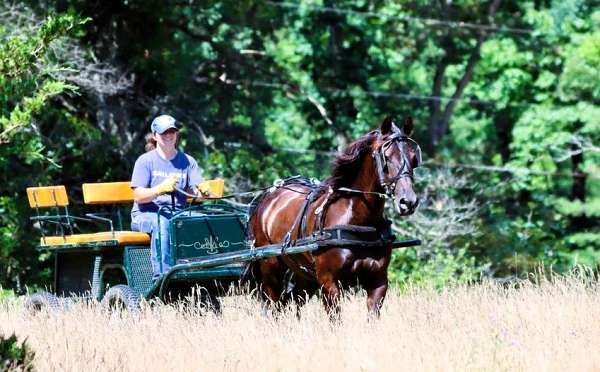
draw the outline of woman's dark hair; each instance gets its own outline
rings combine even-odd
[[[156,147],[156,141],[154,138],[154,137],[153,133],[147,133],[145,136],[145,142],[146,140],[145,148],[146,152],[154,150]]]

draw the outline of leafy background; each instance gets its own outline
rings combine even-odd
[[[332,153],[379,124],[386,115],[412,116],[417,124],[414,138],[423,146],[426,164],[418,172],[418,189],[423,202],[413,218],[393,221],[397,235],[420,237],[424,246],[395,253],[391,274],[396,284],[431,283],[438,286],[490,276],[508,280],[540,268],[564,272],[576,265],[598,267],[600,242],[600,9],[598,1],[424,1],[304,0],[296,2],[249,1],[59,0],[4,2],[0,8],[0,285],[19,291],[49,282],[49,257],[35,250],[39,226],[32,225],[24,188],[35,185],[65,184],[75,213],[82,211],[81,183],[126,180],[143,147],[150,120],[159,113],[169,113],[184,123],[181,145],[200,162],[207,177],[225,177],[228,191],[244,191],[270,184],[274,179],[296,174],[325,179]]]

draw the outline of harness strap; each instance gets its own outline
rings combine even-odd
[[[292,225],[286,234],[282,243],[281,254],[285,254],[286,249],[295,242],[290,239],[296,227],[300,225],[300,229],[299,233],[300,235],[304,217],[306,213],[307,208],[310,203],[310,199],[312,194],[312,192],[306,195],[304,203],[300,213],[296,217]]]
[[[314,202],[321,192],[323,187],[314,188],[306,195],[305,200],[300,212],[296,218],[294,223],[286,235],[286,239],[282,245],[281,258],[290,268],[293,273],[305,280],[310,282],[315,280],[316,274],[312,268],[300,264],[289,256],[285,254],[285,249],[291,245],[296,245],[301,241],[306,240],[306,228],[308,216],[308,209],[311,203]],[[299,223],[297,239],[293,240],[290,240],[292,234]]]
[[[383,162],[385,161],[385,157],[379,152],[381,150],[377,150],[372,153],[372,157],[374,158],[376,166],[376,169],[378,177],[380,184],[386,191],[386,195],[390,195],[389,194],[385,180],[384,167]]]
[[[307,213],[309,205],[311,204],[318,198],[322,191],[322,187],[319,187],[312,190],[310,194],[307,196],[304,207],[302,213],[302,221],[298,237],[302,238],[307,236],[307,227],[308,213]],[[327,200],[327,198],[331,193],[333,189],[329,188],[328,195],[325,200]]]
[[[329,187],[328,192],[324,200],[321,204],[315,211],[316,231],[320,234],[322,233],[326,214],[327,209],[329,205],[333,200],[332,195],[333,197],[334,192],[333,188]]]
[[[336,225],[326,228],[321,231],[315,233],[310,237],[305,237],[297,239],[290,243],[294,245],[299,245],[315,243],[321,248],[329,248],[336,247],[357,249],[358,248],[375,248],[384,247],[393,242],[395,238],[391,230],[391,221],[385,219],[378,227],[364,226],[345,224],[347,225]],[[289,267],[294,274],[306,281],[316,283],[316,272],[312,267],[308,267],[299,263],[290,256],[284,254],[280,257]]]

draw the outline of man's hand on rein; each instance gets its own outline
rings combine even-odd
[[[162,195],[168,193],[173,192],[177,183],[177,177],[173,175],[172,175],[161,183],[155,187],[155,188],[157,195]]]
[[[202,194],[203,197],[207,197],[211,195],[209,184],[206,182],[201,182],[197,187],[198,191]]]

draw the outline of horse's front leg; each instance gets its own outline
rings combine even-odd
[[[322,291],[322,302],[327,314],[329,317],[331,322],[335,322],[339,321],[340,315],[340,289],[334,277],[330,272],[318,278],[318,281]]]
[[[373,277],[368,279],[370,280],[363,281],[363,286],[367,293],[367,306],[369,317],[374,317],[379,318],[381,309],[387,292],[388,287],[388,283],[387,270],[379,273]]]
[[[370,316],[379,318],[380,314],[381,307],[383,306],[383,302],[385,298],[388,287],[387,280],[385,283],[381,283],[373,288],[367,289],[367,305],[368,311]]]
[[[349,250],[330,249],[316,256],[316,269],[317,281],[322,293],[322,302],[331,322],[337,322],[340,318],[340,301],[341,291],[339,282],[345,267],[348,262],[347,258],[350,254]]]

